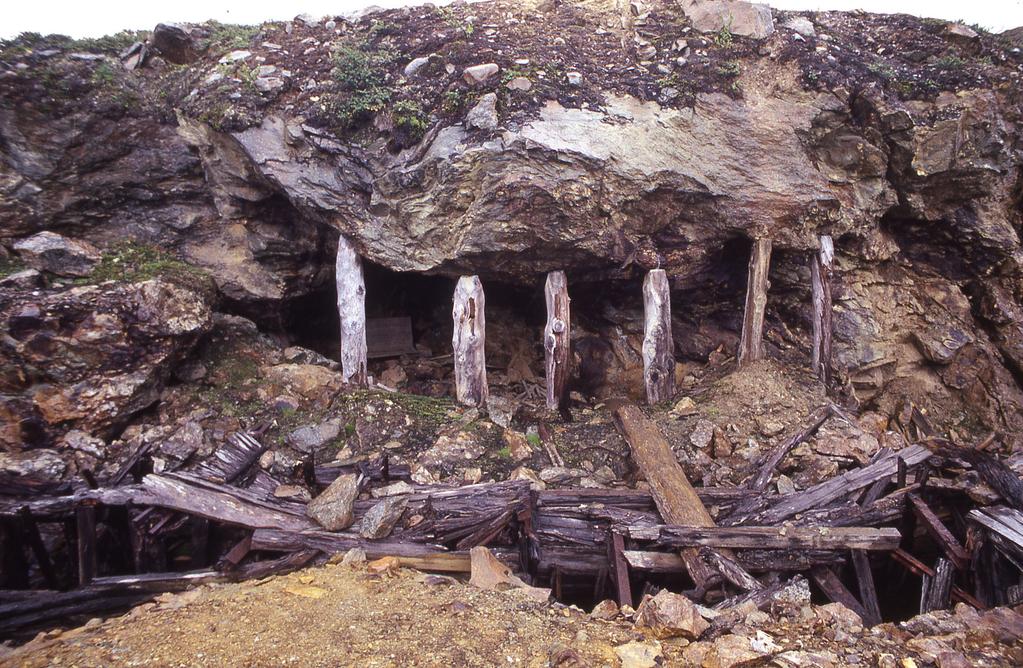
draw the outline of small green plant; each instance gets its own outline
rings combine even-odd
[[[737,77],[741,72],[741,68],[738,62],[734,60],[728,61],[721,64],[718,69],[718,73],[727,77]]]
[[[18,259],[14,257],[10,257],[6,258],[0,258],[0,278],[4,278],[25,268],[24,264]]]
[[[381,50],[366,50],[365,45],[361,47],[348,44],[338,47],[333,56],[334,67],[331,73],[340,90],[340,93],[325,95],[322,104],[327,113],[333,116],[341,127],[348,127],[382,110],[391,99],[391,92],[384,84],[386,67],[396,59],[396,55],[390,52]]]
[[[456,88],[445,92],[442,97],[441,106],[441,111],[446,114],[456,114],[465,106],[467,99],[467,95],[466,91]]]
[[[113,280],[134,282],[147,280],[157,277],[163,277],[195,287],[196,283],[209,280],[207,274],[198,268],[181,261],[162,250],[151,246],[129,241],[116,245],[103,254],[101,261],[97,264],[87,278],[79,279],[80,283],[90,284]]]
[[[260,31],[260,26],[250,26],[231,24],[225,24],[215,21],[208,21],[204,25],[211,32],[206,44],[213,51],[229,51],[241,49],[249,46]]]
[[[878,76],[887,81],[894,79],[897,74],[896,70],[891,66],[886,63],[872,63],[867,67],[868,71]]]
[[[115,85],[117,80],[116,74],[110,64],[106,62],[102,62],[93,71],[91,79],[94,84],[101,87],[110,87]]]
[[[356,424],[349,422],[344,425],[344,429],[345,437],[349,438],[356,433]]]
[[[526,433],[526,439],[530,446],[535,448],[540,447],[542,443],[539,434],[534,432]]]
[[[392,111],[395,127],[406,134],[411,140],[417,141],[422,138],[429,126],[428,118],[419,103],[409,100],[400,100],[394,104]]]
[[[504,446],[497,451],[498,456],[503,459],[511,459],[512,455],[511,450],[509,446]]]
[[[966,62],[961,58],[955,55],[950,54],[942,57],[935,62],[936,66],[944,70],[955,70],[962,69]]]
[[[732,20],[729,18],[728,22],[716,33],[713,39],[715,44],[719,47],[726,49],[732,48],[734,41],[734,37],[731,31]]]
[[[136,42],[141,42],[146,40],[149,34],[147,31],[137,31],[125,30],[114,34],[96,38],[86,38],[71,40],[67,46],[70,50],[115,55],[119,54]]]

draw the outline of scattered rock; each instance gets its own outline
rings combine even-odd
[[[480,546],[470,548],[470,584],[483,589],[496,591],[523,590],[523,594],[532,599],[546,601],[549,597],[550,589],[532,587],[513,574],[510,568],[498,560],[488,548]]]
[[[12,247],[25,263],[36,269],[61,276],[80,277],[88,276],[102,257],[100,251],[86,242],[74,240],[52,232],[44,231],[16,242]]]
[[[670,412],[674,416],[686,416],[695,414],[697,411],[696,405],[691,397],[686,396],[676,402]]]
[[[763,4],[756,4],[739,0],[683,0],[683,9],[695,30],[706,33],[715,33],[727,28],[731,34],[760,39],[765,38],[774,32],[773,18],[770,8]]]
[[[961,23],[949,23],[946,27],[945,31],[951,38],[966,41],[972,41],[978,39],[979,35],[975,30]]]
[[[296,499],[303,502],[307,502],[311,500],[311,495],[306,488],[296,485],[282,484],[275,488],[273,493],[276,498]]]
[[[37,269],[25,269],[9,275],[0,280],[0,287],[4,288],[25,289],[30,289],[40,287],[43,283],[43,276]]]
[[[424,67],[429,63],[429,57],[418,57],[409,62],[406,66],[403,71],[404,76],[411,77],[415,75]]]
[[[715,424],[708,420],[702,419],[697,422],[692,431],[689,438],[693,446],[700,449],[705,449],[711,444],[714,434]]]
[[[662,639],[676,637],[683,637],[690,640],[695,640],[709,627],[709,623],[702,617],[694,604],[685,596],[663,590],[655,596],[645,596],[637,609],[635,623],[636,627],[647,635]]]
[[[511,90],[525,92],[531,90],[533,85],[531,80],[529,78],[518,76],[520,77],[515,77],[506,83],[506,87]]]
[[[467,113],[465,122],[468,127],[488,131],[492,131],[497,129],[499,123],[499,119],[497,109],[497,97],[495,93],[487,93],[481,97],[475,106]]]
[[[662,664],[663,658],[660,644],[656,642],[648,643],[633,641],[616,647],[614,651],[621,663],[622,668],[656,668]]]
[[[151,46],[160,53],[163,58],[172,63],[181,65],[191,63],[198,59],[203,52],[194,36],[190,27],[181,24],[167,23],[169,24],[159,23],[154,29],[150,39]]]
[[[541,480],[537,473],[527,467],[521,466],[513,470],[509,476],[508,480],[514,480],[525,479],[530,481],[530,488],[534,490],[543,490],[547,487],[546,483]]]
[[[220,64],[230,64],[248,59],[253,54],[249,51],[245,50],[234,50],[222,57],[219,61]]]
[[[282,89],[286,86],[286,82],[284,79],[277,77],[258,77],[253,82],[254,87],[261,92],[270,93],[278,91]]]
[[[581,86],[583,79],[582,73],[575,71],[570,71],[565,74],[567,83],[572,86]]]
[[[0,452],[0,487],[9,493],[33,493],[54,491],[62,487],[62,481],[68,470],[68,465],[57,451],[48,449],[36,449],[23,452]]]
[[[816,34],[814,24],[808,18],[797,16],[789,19],[782,26],[795,32],[804,37],[814,37]]]
[[[619,607],[615,601],[609,599],[605,599],[596,605],[590,613],[590,617],[594,619],[605,620],[612,620],[620,614]]]
[[[376,488],[370,491],[373,498],[382,498],[410,494],[414,492],[414,487],[405,481],[399,481],[386,486]]]
[[[525,435],[513,430],[505,429],[502,436],[505,446],[508,450],[512,461],[517,462],[522,462],[532,457],[533,451]]]
[[[107,445],[103,440],[93,436],[83,431],[77,430],[73,430],[64,435],[61,441],[63,447],[82,452],[99,459],[102,459],[106,453]]]
[[[306,510],[307,515],[329,531],[339,531],[349,527],[354,522],[353,509],[355,500],[358,494],[359,486],[358,476],[354,474],[346,474],[340,476],[334,481],[318,496],[309,503]]]
[[[355,567],[361,567],[367,563],[367,556],[365,550],[362,548],[356,547],[348,550],[341,561],[342,566]]]
[[[288,434],[286,441],[288,445],[302,452],[309,453],[315,452],[340,436],[343,426],[340,420],[334,419],[315,425],[308,425],[300,427]]]
[[[385,557],[372,561],[367,564],[367,569],[370,573],[378,575],[397,572],[401,566],[399,558],[392,556],[385,556]]]
[[[362,520],[359,531],[361,536],[368,539],[380,539],[389,535],[407,507],[408,498],[404,496],[387,498],[377,503],[367,511]]]
[[[481,84],[498,73],[500,69],[498,65],[493,63],[489,63],[468,67],[463,72],[463,77],[466,83],[471,84]]]
[[[471,432],[459,431],[453,435],[443,434],[437,438],[433,446],[423,453],[419,461],[421,465],[429,467],[448,466],[475,460],[484,454],[485,449]]]

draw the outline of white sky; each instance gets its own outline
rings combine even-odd
[[[95,37],[125,29],[150,29],[158,22],[199,22],[213,18],[226,23],[254,24],[266,20],[284,20],[306,12],[314,16],[341,15],[369,6],[391,7],[419,3],[406,0],[214,0],[178,0],[169,3],[140,0],[5,0],[0,11],[0,38],[9,38],[25,31],[66,34],[75,37]],[[990,30],[999,31],[1023,25],[1023,0],[849,0],[767,0],[769,4],[779,9],[860,9],[876,12],[899,12],[978,24]]]

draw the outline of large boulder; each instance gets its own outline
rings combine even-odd
[[[197,277],[194,289],[160,277],[136,283],[106,283],[38,293],[0,293],[0,318],[8,332],[0,341],[0,411],[5,426],[0,431],[0,450],[18,450],[49,445],[71,429],[102,436],[111,434],[135,414],[155,402],[172,368],[212,325],[211,289],[200,289],[205,282]]]
[[[185,25],[172,23],[168,24],[160,23],[154,28],[151,39],[151,46],[157,50],[166,60],[176,64],[187,64],[195,61],[201,54],[203,50],[195,28]]]
[[[13,247],[23,261],[36,269],[63,276],[82,277],[89,275],[102,256],[99,250],[86,242],[71,239],[49,231],[44,231],[16,242]]]
[[[686,15],[690,20],[694,28],[702,32],[715,32],[726,30],[732,34],[760,39],[767,37],[774,32],[774,27],[771,9],[765,4],[759,4],[736,0],[684,0],[682,4]]]
[[[665,590],[654,596],[645,596],[637,610],[635,622],[637,628],[647,635],[660,639],[681,637],[691,640],[697,639],[710,625],[700,614],[693,603],[687,597]]]

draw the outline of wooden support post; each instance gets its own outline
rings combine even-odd
[[[645,334],[642,346],[642,355],[644,363],[644,375],[648,405],[654,405],[671,399],[674,394],[674,382],[675,362],[673,354],[674,346],[671,330],[670,286],[665,271],[660,269],[650,270],[645,279],[643,286],[645,325]]]
[[[336,274],[337,302],[340,320],[342,374],[345,382],[362,386],[367,385],[367,358],[365,296],[365,287],[361,257],[348,239],[342,235],[339,240],[336,262]]]
[[[738,353],[738,364],[740,368],[762,358],[763,354],[763,333],[767,299],[768,281],[772,243],[769,238],[756,238],[753,243],[749,264],[747,291],[740,342]]]
[[[624,538],[620,533],[611,532],[608,543],[611,571],[614,576],[615,589],[619,606],[626,605],[632,606],[633,602],[627,562],[624,556]]]
[[[858,614],[866,622],[869,615],[861,604],[845,586],[837,575],[829,568],[824,565],[811,569],[811,576],[814,581],[831,601],[841,604]]]
[[[951,561],[940,556],[937,561],[932,575],[924,574],[923,579],[921,598],[921,614],[937,610],[944,610],[950,607],[951,594],[954,572],[954,566]]]
[[[546,276],[545,295],[547,315],[544,337],[547,401],[548,409],[559,409],[564,401],[570,361],[570,299],[568,293],[566,275],[561,271],[553,271]]]
[[[485,298],[482,286],[478,276],[464,276],[459,279],[454,293],[453,308],[453,337],[452,341],[455,372],[456,395],[459,402],[466,405],[477,406],[485,404],[489,395],[485,364]]]
[[[78,575],[80,587],[90,583],[97,576],[96,531],[96,508],[92,505],[81,505],[76,508],[77,536]]]
[[[863,621],[866,625],[871,626],[881,623],[881,613],[874,578],[867,553],[863,550],[852,550],[851,555],[863,606],[866,616]]]
[[[44,542],[39,531],[38,525],[29,508],[24,506],[19,512],[25,537],[35,556],[40,570],[49,588],[55,590],[59,588],[59,584],[54,567]]]
[[[826,387],[830,384],[832,372],[832,316],[831,275],[833,266],[834,250],[832,238],[826,234],[820,237],[820,250],[813,255],[811,262],[812,296],[813,315],[812,320],[813,346],[811,357],[813,371],[817,374]]]

